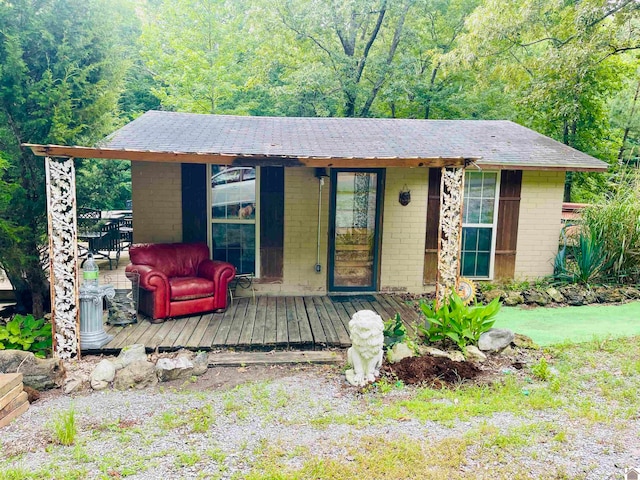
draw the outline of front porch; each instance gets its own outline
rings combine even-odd
[[[349,336],[348,323],[352,315],[359,310],[368,309],[377,312],[385,321],[399,313],[406,324],[414,330],[420,315],[397,296],[386,294],[369,294],[371,295],[259,297],[255,299],[245,297],[235,298],[225,313],[212,313],[166,321],[161,324],[153,324],[144,319],[135,324],[122,327],[105,326],[105,330],[115,338],[99,351],[105,353],[115,353],[125,346],[133,344],[144,344],[149,350],[170,351],[186,348],[205,351],[226,348],[245,350],[290,349],[318,350],[331,347],[343,348],[351,345]]]

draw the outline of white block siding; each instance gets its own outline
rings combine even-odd
[[[523,171],[522,183],[515,274],[515,279],[537,278],[553,273],[553,261],[557,252],[561,227],[561,220],[565,173],[549,171]]]
[[[433,288],[423,286],[423,276],[428,186],[428,168],[390,168],[386,170],[380,264],[380,291],[418,293]],[[256,293],[277,295],[294,294],[324,294],[327,290],[328,229],[330,184],[327,177],[323,186],[320,253],[321,273],[316,273],[318,205],[318,182],[313,168],[294,167],[285,169],[284,242],[283,281],[276,283],[255,283]],[[564,181],[564,172],[523,171],[515,278],[534,278],[552,273],[552,261],[557,251]],[[181,190],[181,168],[179,164],[140,162],[132,162],[132,180],[134,217],[134,242],[179,242],[182,238]],[[398,194],[405,185],[411,192],[411,203],[403,207],[398,201]]]
[[[136,162],[131,162],[132,191],[134,243],[159,243],[178,242],[182,241],[182,204],[181,181],[181,165],[172,163]]]
[[[381,250],[380,281],[380,290],[391,292],[407,292],[418,293],[426,291],[423,285],[424,269],[428,183],[428,168],[387,168],[386,173],[386,183],[384,195],[383,224]],[[402,206],[398,201],[399,193],[406,186],[411,192],[411,202],[406,206]]]

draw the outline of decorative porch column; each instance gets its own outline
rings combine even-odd
[[[438,255],[438,268],[436,286],[436,300],[438,307],[449,296],[452,291],[457,291],[460,270],[463,202],[465,167],[442,167],[440,198],[440,213]]]
[[[73,158],[55,158],[45,157],[46,175],[46,188],[48,212],[49,254],[51,295],[53,340],[53,353],[56,358],[67,359],[80,354],[78,335],[80,330],[79,319],[77,234],[75,172]]]

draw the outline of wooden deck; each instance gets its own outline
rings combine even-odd
[[[400,312],[405,324],[413,326],[418,320],[418,313],[396,296],[384,294],[372,294],[343,297],[323,296],[277,297],[237,298],[224,313],[212,313],[166,321],[161,324],[151,324],[147,319],[125,327],[106,326],[105,330],[115,338],[100,351],[112,353],[130,344],[143,344],[150,350],[169,351],[185,348],[197,350],[208,350],[226,348],[245,350],[284,349],[315,350],[331,347],[347,347],[351,345],[348,330],[348,322],[355,311],[366,309],[376,311],[385,321]]]

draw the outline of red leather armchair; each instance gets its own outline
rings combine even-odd
[[[171,244],[142,244],[132,245],[129,250],[131,263],[126,267],[126,273],[135,272],[139,273],[139,311],[157,322],[166,318],[226,309],[228,284],[235,276],[235,267],[227,262],[211,260],[209,256],[209,247],[203,243],[190,244],[180,243]]]

